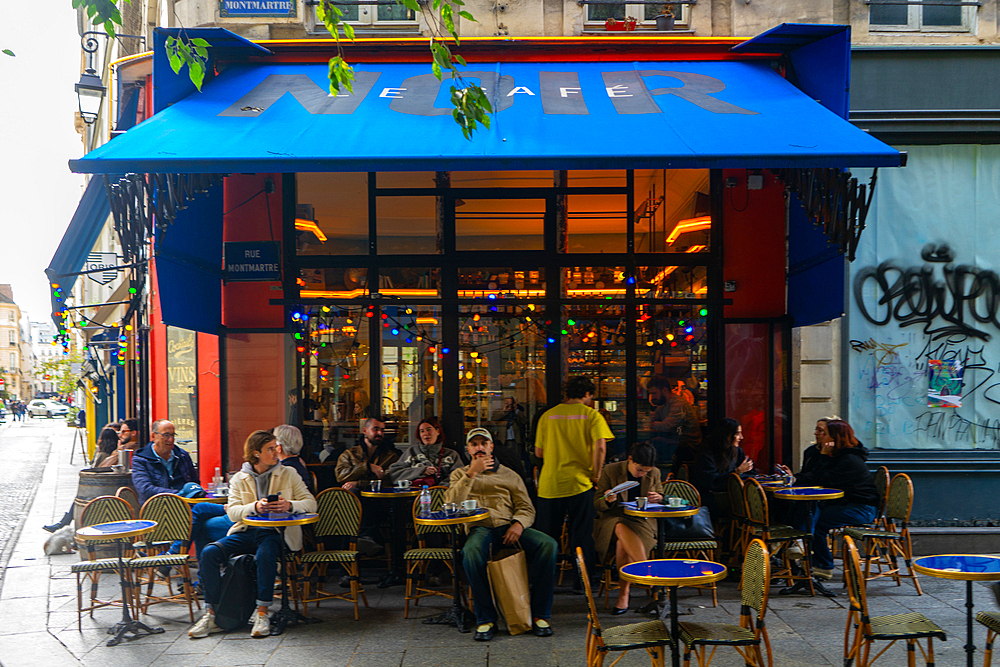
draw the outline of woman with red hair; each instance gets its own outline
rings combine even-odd
[[[812,573],[819,578],[832,578],[833,560],[827,541],[828,530],[844,526],[869,524],[876,519],[879,496],[874,484],[874,479],[866,463],[869,452],[857,439],[851,426],[843,420],[827,421],[828,441],[819,443],[820,451],[808,469],[795,476],[795,486],[820,486],[844,491],[844,498],[820,502],[818,511],[808,511],[804,503],[796,503],[789,521],[792,526],[812,533]]]

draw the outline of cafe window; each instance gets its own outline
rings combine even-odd
[[[196,332],[168,326],[167,331],[168,414],[167,418],[175,425],[176,437],[175,444],[189,453],[196,465],[198,458],[198,389]]]
[[[973,7],[960,5],[958,0],[935,0],[935,4],[890,4],[873,0],[869,6],[869,31],[909,31],[932,32],[962,32],[969,31],[974,19]]]
[[[442,353],[440,308],[435,306],[410,306],[392,304],[382,307],[379,319],[381,331],[381,414],[391,422],[387,425],[395,428],[395,444],[401,448],[417,443],[416,427],[424,417],[441,416],[443,371],[441,365]]]
[[[395,27],[416,27],[416,13],[400,4],[384,5],[341,5],[334,3],[343,14],[342,21],[362,26]],[[318,21],[318,27],[322,27],[322,22]]]
[[[622,2],[621,3],[587,4],[587,29],[599,29],[604,27],[606,19],[612,18],[620,22],[629,17],[635,18],[643,27],[655,28],[655,17],[663,13],[668,6],[675,18],[675,28],[686,27],[689,19],[688,5],[673,3],[647,5]]]
[[[297,173],[298,202],[295,226],[296,232],[296,249],[298,255],[365,255],[369,254],[368,195],[367,173]]]

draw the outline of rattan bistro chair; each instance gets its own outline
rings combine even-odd
[[[881,577],[892,577],[899,587],[902,578],[911,578],[918,594],[923,594],[912,564],[912,545],[908,526],[913,500],[913,483],[905,473],[898,473],[892,480],[887,493],[884,529],[851,527],[845,529],[844,534],[862,543],[864,552],[864,579],[868,581]],[[903,574],[899,562],[901,558],[906,565],[908,574]],[[871,571],[873,563],[878,569],[873,575]]]
[[[739,474],[734,472],[727,477],[727,488],[732,516],[729,528],[729,550],[732,555],[730,563],[738,563],[745,553],[749,540],[746,507],[744,493],[744,483]]]
[[[984,667],[990,667],[991,663],[993,642],[1000,631],[1000,612],[987,611],[985,612],[978,612],[976,616],[976,621],[987,628],[987,634],[984,652]]]
[[[844,667],[851,667],[853,662],[857,660],[857,667],[867,667],[872,664],[897,641],[905,641],[907,645],[907,667],[915,667],[915,649],[919,647],[927,665],[934,666],[933,639],[947,640],[947,636],[943,630],[919,612],[912,612],[874,617],[869,616],[867,605],[866,584],[861,571],[857,547],[849,535],[844,536],[844,570],[850,597],[850,607],[845,632],[844,657]],[[869,660],[871,645],[876,641],[890,641],[888,645]],[[926,651],[920,643],[919,639],[927,639]]]
[[[339,488],[329,488],[320,493],[317,499],[319,519],[315,525],[315,536],[318,544],[322,545],[323,538],[345,538],[349,540],[349,548],[345,550],[325,550],[321,545],[317,551],[305,553],[301,556],[303,591],[302,598],[304,615],[308,615],[308,604],[315,601],[317,608],[320,601],[333,599],[346,600],[353,603],[355,620],[359,619],[358,596],[368,608],[366,594],[360,583],[356,545],[361,519],[362,508],[359,499],[350,491]],[[334,593],[323,589],[323,582],[329,582],[327,567],[332,564],[340,564],[346,572],[350,583],[350,592]]]
[[[781,554],[781,568],[777,571],[772,571],[770,575],[773,579],[785,579],[790,587],[794,581],[806,581],[811,595],[815,595],[811,571],[810,559],[812,534],[786,525],[770,523],[768,503],[766,495],[757,480],[750,479],[746,481],[744,489],[748,523],[752,532],[757,534],[774,554]],[[801,539],[805,544],[802,573],[796,572],[793,562],[788,556],[786,547]]]
[[[98,598],[98,586],[101,575],[105,573],[117,574],[118,558],[98,558],[98,548],[112,544],[116,541],[115,540],[88,540],[83,543],[88,560],[73,564],[70,571],[76,575],[77,597],[78,629],[82,631],[82,613],[87,611],[92,618],[94,610],[105,606],[122,604],[120,599],[102,600]],[[133,520],[132,509],[126,501],[114,496],[101,496],[91,501],[83,508],[77,529],[95,524]],[[83,581],[90,581],[90,590],[89,605],[84,606],[83,597]],[[122,555],[126,558],[131,558],[132,548],[128,545]],[[127,588],[131,597],[132,588],[130,584]]]
[[[665,558],[683,558],[702,559],[712,561],[716,560],[716,553],[719,548],[718,541],[709,539],[701,540],[672,540],[668,538],[664,545]],[[688,482],[681,480],[670,480],[663,483],[663,498],[676,497],[683,498],[694,507],[701,507],[700,495],[696,488]],[[707,589],[711,591],[713,599],[713,606],[717,606],[717,589],[716,582],[692,587],[700,590]]]
[[[645,649],[650,656],[652,667],[665,667],[665,654],[670,641],[669,631],[662,621],[654,620],[606,628],[601,627],[582,550],[576,547],[576,560],[588,603],[588,619],[586,641],[586,667],[602,667],[608,652],[619,652],[623,653],[608,667],[613,667],[629,651],[637,649]]]
[[[404,618],[408,618],[410,602],[417,606],[421,598],[439,596],[450,599],[453,597],[450,587],[446,592],[422,586],[430,561],[443,562],[453,576],[458,576],[454,571],[452,561],[452,552],[450,547],[441,548],[428,546],[427,538],[432,535],[439,535],[446,538],[450,533],[449,527],[420,525],[414,522],[417,547],[404,552],[403,557],[406,569],[406,588],[404,608]],[[442,486],[434,486],[429,489],[431,493],[431,510],[436,511],[441,509],[446,488]],[[412,516],[416,516],[420,508],[419,497],[414,499]]]
[[[764,620],[767,608],[770,573],[770,558],[766,545],[759,539],[754,539],[747,547],[742,570],[742,589],[740,621],[738,625],[719,623],[681,622],[679,639],[685,645],[684,666],[689,667],[692,651],[699,667],[708,667],[718,646],[732,647],[743,657],[745,664],[763,667],[764,663],[761,646],[766,647],[768,667],[773,665],[770,643]],[[709,645],[713,650],[705,656]],[[756,612],[756,619],[752,618],[752,612]]]
[[[126,501],[130,506],[134,518],[138,518],[138,514],[141,506],[139,502],[138,497],[135,491],[132,487],[124,486],[117,489],[115,496],[116,496]]]
[[[145,598],[141,603],[142,612],[147,614],[149,605],[165,602],[184,603],[188,606],[190,621],[194,622],[193,604],[201,606],[193,590],[189,566],[192,523],[192,507],[176,494],[165,493],[155,495],[146,501],[140,511],[140,519],[156,521],[157,525],[153,531],[144,536],[144,540],[152,545],[172,544],[179,541],[178,553],[157,553],[153,546],[145,550],[146,555],[133,558],[127,564],[128,569],[136,572],[137,594],[141,594],[142,584],[146,584]],[[176,568],[180,573],[180,590],[175,594],[172,585],[172,576],[169,570],[161,582],[167,587],[166,595],[154,595],[154,587],[157,582],[157,571],[161,568]]]

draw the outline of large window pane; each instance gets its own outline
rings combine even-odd
[[[638,267],[637,272],[636,294],[638,298],[659,299],[701,299],[707,296],[707,268],[703,266],[657,266],[655,267]]]
[[[518,269],[510,267],[477,267],[475,268],[460,268],[458,279],[459,288],[458,293],[459,298],[485,298],[491,300],[511,297],[522,298],[542,298],[545,294],[545,269]]]
[[[298,211],[296,224],[297,236],[297,251],[299,255],[359,255],[368,254],[368,214],[367,173],[298,173],[297,178]]]
[[[597,253],[606,252],[623,253],[627,251],[627,229],[628,223],[627,198],[623,195],[571,195],[566,197],[568,238],[567,249],[569,253]]]
[[[493,199],[487,200],[468,199],[456,201],[455,217],[456,235],[456,251],[487,250],[544,250],[544,230],[545,200],[509,199]]]
[[[175,425],[176,435],[176,444],[189,453],[196,466],[198,459],[198,433],[196,343],[196,335],[194,331],[167,326],[168,419]]]
[[[553,187],[553,171],[492,171],[488,172],[470,171],[456,171],[450,173],[450,183],[452,188],[492,188],[515,187]]]
[[[634,176],[635,181],[634,196],[636,209],[634,217],[635,227],[635,252],[673,252],[686,251],[690,246],[699,245],[699,251],[706,251],[709,246],[709,170],[636,170]]]
[[[957,6],[927,5],[922,7],[923,17],[922,26],[939,27],[958,27],[962,25],[962,18],[963,6]],[[954,2],[957,0],[943,0]]]
[[[438,230],[436,197],[378,197],[377,202],[377,246],[379,255],[408,254],[434,254],[440,252]]]
[[[563,268],[563,294],[569,298],[582,298],[621,299],[625,297],[627,288],[625,267],[603,267],[580,266]]]
[[[871,25],[881,25],[904,26],[908,25],[908,15],[909,9],[907,5],[873,4],[869,6],[869,21]]]
[[[440,335],[440,311],[439,307],[390,305],[382,307],[382,352],[381,369],[382,415],[393,418],[396,429],[395,444],[401,448],[416,443],[416,426],[425,417],[432,416],[441,417],[441,386],[442,376],[439,364],[442,353]]]

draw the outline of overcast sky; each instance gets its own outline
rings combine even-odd
[[[0,54],[0,87],[4,92],[0,107],[0,283],[11,283],[15,300],[35,321],[47,319],[50,313],[47,283],[44,272],[75,210],[83,191],[84,178],[70,172],[66,161],[83,155],[83,143],[74,129],[74,112],[78,109],[74,86],[80,76],[81,50],[76,25],[76,13],[69,0],[45,2],[4,2],[4,27],[0,29],[0,49],[11,49],[17,57]]]

